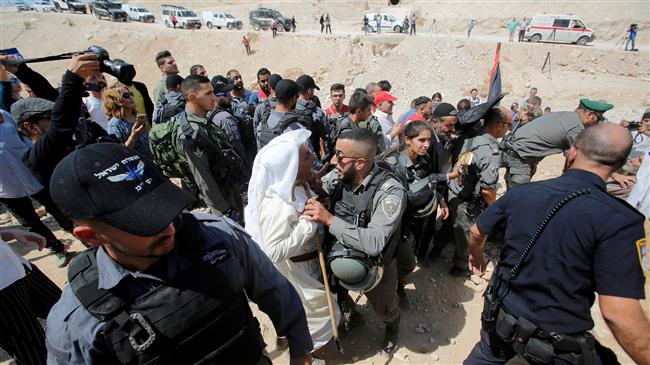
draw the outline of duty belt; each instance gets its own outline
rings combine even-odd
[[[508,313],[501,307],[498,315],[494,332],[503,342],[511,345],[513,350],[519,355],[530,361],[541,364],[551,364],[554,357],[576,365],[582,364],[589,365],[593,364],[593,357],[595,349],[595,339],[590,333],[585,332],[574,335],[562,334],[541,329],[523,317],[517,317]]]

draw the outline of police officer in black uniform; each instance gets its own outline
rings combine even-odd
[[[52,176],[51,191],[54,202],[76,222],[75,234],[93,247],[79,254],[70,265],[68,282],[60,299],[48,314],[46,336],[49,364],[270,364],[258,323],[248,305],[249,298],[270,316],[279,335],[288,337],[292,364],[310,365],[313,347],[301,301],[291,284],[280,274],[259,247],[241,227],[225,217],[181,212],[195,199],[166,179],[152,160],[119,144],[99,143],[76,150],[59,163]]]
[[[631,138],[624,128],[613,124],[605,123],[584,130],[576,139],[567,157],[565,173],[559,178],[516,186],[479,216],[471,230],[469,267],[474,273],[481,274],[486,266],[483,248],[487,236],[505,228],[505,240],[499,263],[486,290],[480,340],[463,364],[503,364],[517,354],[534,364],[617,364],[615,353],[598,343],[589,332],[594,326],[590,311],[597,291],[602,314],[617,340],[635,362],[646,364],[650,362],[650,324],[642,311],[639,299],[644,299],[644,281],[643,264],[647,269],[647,250],[643,228],[643,216],[625,202],[607,194],[604,181],[624,164],[631,147]]]

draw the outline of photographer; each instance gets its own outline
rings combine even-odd
[[[625,51],[629,50],[628,49],[628,46],[631,41],[631,47],[630,51],[637,51],[639,50],[635,48],[635,42],[638,28],[638,24],[631,24],[629,29],[627,31],[628,35],[626,36],[627,40],[625,46]]]
[[[628,129],[632,137],[633,142],[631,154],[632,155],[642,154],[646,152],[650,152],[650,110],[647,110],[642,116],[640,121],[631,121],[623,120],[618,124]]]

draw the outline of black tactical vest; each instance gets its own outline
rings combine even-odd
[[[260,149],[267,145],[273,139],[282,134],[282,131],[291,123],[295,122],[299,122],[299,117],[292,112],[286,112],[277,124],[272,128],[268,124],[268,118],[260,121],[259,129],[257,137],[259,144]]]
[[[96,249],[90,249],[83,252],[71,263],[68,280],[75,295],[90,314],[106,324],[103,331],[105,343],[117,363],[126,364],[256,364],[261,357],[264,346],[258,322],[252,314],[243,291],[233,291],[227,279],[215,266],[222,260],[234,259],[226,250],[223,240],[208,243],[202,242],[198,233],[205,221],[184,213],[182,229],[176,234],[178,255],[191,258],[192,265],[173,279],[163,282],[157,287],[134,298],[132,292],[123,289],[124,282],[143,280],[129,276],[121,281],[116,287],[109,290],[98,289],[98,272],[96,264]]]

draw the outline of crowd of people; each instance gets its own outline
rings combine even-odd
[[[444,101],[442,92],[413,98],[406,113],[394,116],[393,85],[386,79],[353,90],[347,98],[345,85],[336,82],[329,87],[331,105],[325,107],[316,93],[320,88],[313,76],[303,75],[293,80],[263,67],[256,73],[257,91],[244,87],[244,76],[235,68],[210,77],[204,65],[196,64],[182,77],[173,55],[165,49],[154,56],[161,78],[153,86],[152,98],[146,85],[131,79],[103,77],[96,54],[74,55],[58,89],[25,64],[0,66],[1,95],[0,116],[0,203],[30,232],[2,231],[0,243],[0,303],[9,315],[0,317],[0,345],[20,363],[79,364],[102,363],[271,363],[258,324],[247,302],[252,301],[271,318],[277,334],[276,350],[289,349],[292,364],[326,363],[325,346],[343,336],[353,336],[366,322],[352,296],[365,295],[373,312],[385,324],[380,353],[390,358],[399,346],[400,312],[412,310],[405,286],[417,266],[426,271],[439,261],[447,244],[453,247],[451,277],[486,276],[486,239],[501,249],[499,259],[486,290],[480,342],[469,353],[465,364],[505,363],[517,354],[536,364],[612,364],[616,355],[593,338],[590,309],[597,296],[604,318],[624,350],[638,363],[650,363],[650,325],[638,301],[644,298],[644,274],[648,274],[648,251],[643,226],[650,216],[650,187],[634,175],[648,172],[650,161],[650,111],[638,121],[606,122],[604,114],[615,106],[583,97],[573,111],[550,112],[534,87],[522,100],[500,107],[503,95],[480,99],[476,88],[455,104]],[[71,255],[36,213],[31,198],[41,203],[63,229],[75,235],[88,249],[78,254],[68,266],[68,282],[62,292],[36,267],[15,254],[4,241],[35,242],[55,253],[59,268],[69,264]],[[541,159],[563,152],[567,159],[560,178],[531,183]],[[498,196],[499,169],[505,168],[506,194]],[[37,319],[48,315],[45,334]]]

